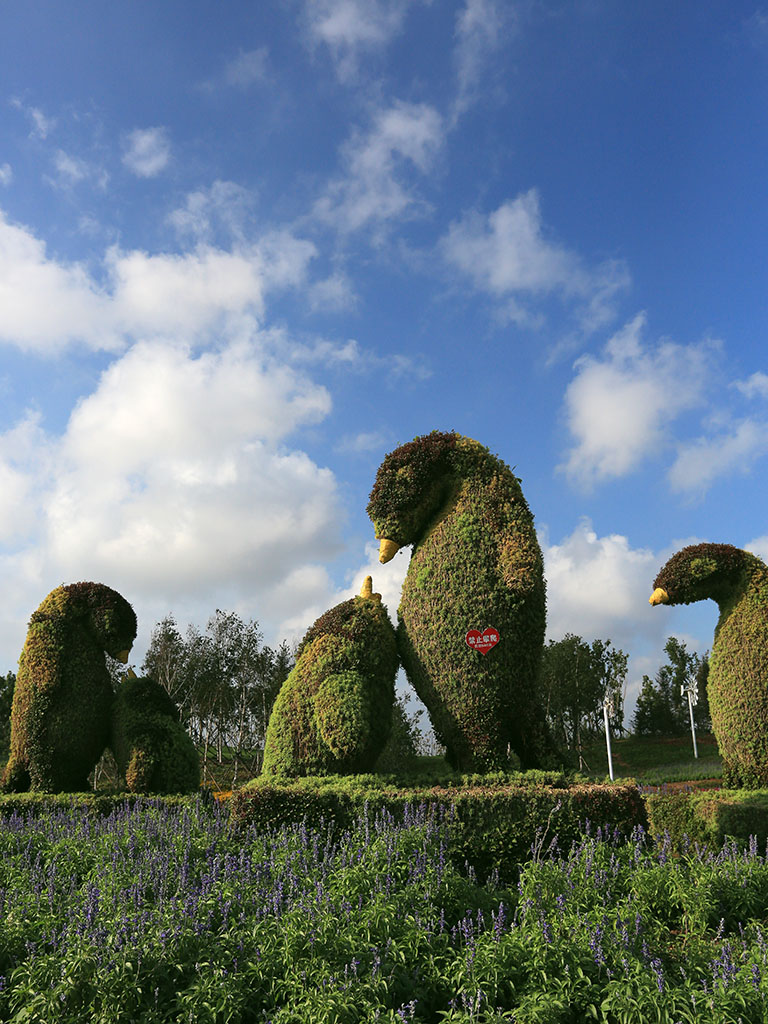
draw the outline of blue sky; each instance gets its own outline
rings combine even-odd
[[[94,578],[118,589],[134,604],[141,623],[134,656],[139,664],[154,624],[167,613],[202,626],[217,606],[260,621],[268,642],[297,637],[326,608],[356,591],[368,571],[394,615],[409,552],[380,567],[364,506],[384,453],[429,429],[454,430],[480,440],[516,469],[536,519],[546,561],[550,637],[610,638],[630,654],[629,709],[644,673],[656,671],[666,637],[675,634],[701,653],[711,645],[716,607],[652,608],[646,603],[657,569],[682,544],[703,540],[733,543],[768,558],[764,476],[768,446],[766,315],[768,8],[737,2],[561,3],[485,0],[289,0],[268,2],[61,3],[11,0],[0,14],[0,671],[15,668],[31,612],[58,583]]]

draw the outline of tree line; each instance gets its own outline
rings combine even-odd
[[[246,766],[250,774],[259,770],[270,712],[277,695],[294,664],[295,652],[285,641],[275,648],[265,645],[258,622],[243,620],[235,613],[218,610],[209,618],[204,631],[191,624],[183,635],[172,615],[168,615],[155,626],[139,673],[153,678],[165,689],[178,708],[181,720],[206,762],[233,758],[236,782],[238,766]],[[547,643],[543,653],[541,687],[547,721],[557,743],[581,756],[582,747],[604,733],[604,705],[607,701],[612,735],[623,735],[628,655],[609,640],[587,640],[570,633],[560,640]],[[693,708],[696,731],[707,732],[711,729],[706,689],[708,673],[708,656],[687,651],[686,644],[670,636],[664,647],[667,660],[652,677],[644,675],[630,729],[637,736],[683,736],[690,727],[688,704],[680,689],[697,684],[698,702]],[[409,713],[406,696],[398,695],[391,741],[381,760],[381,768],[400,766],[422,752],[437,753],[436,746],[419,730],[420,711]],[[10,715],[16,673],[0,676],[0,750],[7,750],[10,742]],[[116,686],[124,667],[115,662],[112,667]]]

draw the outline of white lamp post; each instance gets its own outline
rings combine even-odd
[[[610,736],[609,717],[609,713],[613,713],[613,703],[610,695],[606,695],[603,704],[605,732],[610,779],[613,781],[614,777]]]
[[[696,681],[692,681],[687,685],[681,686],[681,695],[687,695],[691,730],[694,753],[694,757],[698,759],[697,743],[695,732],[693,707],[698,701],[698,689]]]

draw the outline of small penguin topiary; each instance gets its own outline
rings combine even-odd
[[[707,689],[712,726],[723,761],[723,778],[727,787],[752,789],[768,787],[768,567],[755,555],[727,544],[703,543],[686,547],[671,557],[657,575],[649,603],[676,605],[711,599],[718,604],[720,612],[710,656]]]
[[[431,432],[388,453],[378,471],[367,510],[380,543],[380,561],[388,562],[401,546],[414,545],[398,611],[397,645],[410,682],[427,708],[438,740],[445,746],[450,764],[464,771],[500,769],[509,765],[508,746],[516,753],[523,768],[540,767],[555,754],[544,718],[539,679],[545,629],[545,586],[542,556],[530,511],[517,478],[505,464],[477,441],[452,433]],[[484,635],[496,642],[492,648],[483,642]]]
[[[138,678],[130,672],[116,693],[113,711],[110,745],[119,770],[125,781],[127,790],[134,793],[157,794],[196,792],[200,784],[200,769],[199,758],[192,740],[180,723],[178,709],[165,690],[155,681],[147,677]]]
[[[31,617],[25,644],[21,654],[11,713],[10,755],[0,785],[4,791],[78,792],[88,789],[87,779],[109,742],[113,691],[104,653],[125,662],[136,635],[137,623],[133,608],[119,593],[102,584],[83,582],[60,586],[50,593]]]
[[[298,776],[371,772],[387,741],[391,727],[395,679],[398,661],[394,630],[380,596],[372,592],[371,577],[367,577],[359,596],[335,606],[319,618],[307,632],[298,648],[296,664],[277,696],[267,728],[262,774],[277,776]]]

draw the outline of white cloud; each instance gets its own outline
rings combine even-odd
[[[644,348],[641,339],[646,317],[641,313],[608,342],[601,357],[584,356],[575,363],[576,374],[566,390],[565,405],[567,425],[576,442],[562,467],[574,482],[587,487],[603,480],[623,476],[634,469],[646,458],[668,447],[671,424],[679,414],[702,403],[710,374],[713,343],[683,346],[663,341],[654,349]]]
[[[0,165],[0,185],[5,187],[10,185],[13,179],[13,174],[11,166],[6,162]]]
[[[139,250],[122,251],[113,246],[106,254],[99,283],[83,264],[60,262],[48,256],[45,245],[26,228],[9,223],[0,212],[0,340],[27,350],[54,351],[76,340],[96,349],[117,350],[136,335],[172,335],[189,339],[201,339],[233,318],[262,315],[266,291],[298,286],[304,282],[308,265],[317,251],[312,243],[282,231],[265,234],[256,245],[228,250],[200,244],[190,252],[150,254]]]
[[[0,341],[16,345],[24,349],[43,351],[59,347],[74,340],[82,340],[96,347],[112,349],[118,346],[119,340],[110,324],[109,301],[82,264],[58,262],[47,255],[45,245],[24,228],[9,223],[0,211]]]
[[[454,108],[454,117],[463,113],[475,98],[479,90],[480,81],[487,70],[489,60],[502,42],[504,31],[510,18],[510,9],[503,7],[495,0],[468,0],[457,16],[455,34],[456,43],[454,55],[457,69],[458,93]]]
[[[194,608],[199,623],[219,607],[239,602],[244,611],[274,630],[280,613],[272,595],[293,596],[297,613],[318,596],[299,592],[302,579],[325,576],[323,564],[342,550],[340,501],[333,474],[287,443],[292,434],[323,419],[331,409],[328,392],[304,375],[266,355],[260,336],[196,356],[183,345],[138,342],[105,371],[96,389],[75,407],[62,437],[47,436],[32,414],[0,437],[0,524],[4,540],[17,540],[17,554],[0,554],[6,581],[0,621],[21,623],[54,585],[91,578],[115,587],[136,605],[142,631],[148,633],[157,617],[175,608]],[[11,643],[19,650],[23,632]]]
[[[92,180],[98,188],[103,190],[108,185],[109,175],[105,170],[82,159],[71,155],[59,148],[54,157],[55,177],[46,176],[46,180],[55,187],[64,188],[70,188],[87,180]]]
[[[198,241],[211,242],[217,229],[223,229],[232,238],[243,242],[251,216],[255,200],[253,193],[234,182],[217,180],[208,188],[196,190],[187,195],[184,206],[171,212],[167,219],[182,238],[191,237]]]
[[[48,136],[55,126],[55,120],[46,116],[40,108],[26,105],[19,98],[15,97],[10,100],[10,105],[26,114],[32,123],[32,129],[30,132],[30,138],[35,138],[43,140]]]
[[[165,169],[170,159],[171,150],[166,127],[151,127],[144,129],[135,129],[127,135],[124,141],[123,163],[131,172],[140,177],[147,178],[154,177]]]
[[[254,50],[239,53],[237,57],[232,60],[227,64],[224,74],[224,80],[227,85],[245,88],[254,82],[262,80],[266,77],[267,61],[267,47],[261,47]]]
[[[691,606],[654,608],[649,603],[653,581],[661,567],[672,554],[688,544],[701,542],[700,536],[677,540],[659,553],[646,548],[633,548],[628,538],[620,534],[598,535],[586,517],[570,534],[557,544],[550,543],[546,526],[539,531],[547,583],[547,640],[561,640],[566,633],[576,634],[588,642],[596,639],[611,640],[614,647],[630,654],[625,705],[625,727],[629,729],[636,699],[641,687],[643,674],[653,675],[666,658],[663,650],[666,639],[674,635],[688,644],[688,649],[702,653],[710,647],[718,610],[713,601]]]
[[[341,453],[354,455],[361,454],[367,454],[371,452],[380,452],[392,447],[392,439],[388,431],[375,431],[373,432],[362,432],[351,435],[344,435],[337,444],[336,450]]]
[[[752,540],[744,545],[744,549],[756,555],[768,564],[768,533]]]
[[[652,616],[653,609],[647,604],[652,582],[662,562],[658,555],[648,549],[633,549],[626,536],[615,534],[599,537],[588,519],[584,519],[574,531],[559,544],[549,544],[545,530],[541,539],[547,580],[548,638],[558,640],[568,632],[580,635],[590,641],[595,638],[612,638],[616,644],[619,637],[629,646],[640,635],[648,639],[656,639],[660,634],[658,620]]]
[[[718,477],[736,472],[747,473],[758,458],[768,453],[768,423],[746,419],[716,437],[702,437],[679,446],[677,456],[668,473],[669,484],[674,491],[704,494]]]
[[[409,0],[306,0],[305,17],[312,40],[328,46],[336,62],[337,73],[342,80],[349,80],[357,74],[361,53],[383,48],[401,29]]]
[[[342,311],[352,309],[356,304],[356,296],[351,282],[348,276],[341,272],[335,272],[328,277],[313,283],[307,291],[311,309],[318,311]]]
[[[478,289],[489,293],[504,303],[504,311],[510,320],[531,325],[537,322],[536,314],[519,301],[519,295],[538,297],[556,293],[585,304],[581,314],[585,329],[593,329],[612,315],[611,303],[617,292],[628,286],[628,276],[622,262],[610,261],[591,271],[585,267],[579,256],[559,243],[547,237],[542,222],[538,192],[532,189],[505,203],[486,217],[474,211],[453,223],[440,245],[444,258],[470,278]]]
[[[754,373],[744,381],[735,381],[733,386],[749,399],[757,397],[768,398],[768,375],[759,371]]]
[[[390,220],[411,215],[417,202],[404,179],[411,167],[423,173],[429,169],[443,140],[443,123],[437,111],[428,105],[397,102],[388,108],[379,111],[368,135],[355,135],[343,150],[348,172],[345,177],[333,183],[326,194],[315,206],[315,215],[343,232],[352,232],[371,225],[380,225]]]

